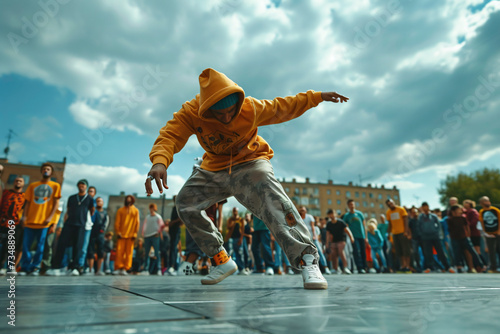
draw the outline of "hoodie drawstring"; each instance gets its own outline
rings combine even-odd
[[[230,152],[230,162],[229,171],[229,175],[231,175],[232,161],[232,149]]]

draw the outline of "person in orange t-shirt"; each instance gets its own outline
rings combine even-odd
[[[114,266],[115,270],[113,273],[119,275],[127,275],[127,272],[132,266],[134,243],[138,235],[140,218],[138,209],[134,205],[135,201],[135,197],[131,195],[127,195],[125,199],[125,206],[119,209],[116,214],[115,223],[115,232],[117,236],[116,253],[116,257]]]
[[[23,245],[23,252],[21,262],[21,270],[20,275],[25,275],[28,273],[34,276],[38,276],[41,262],[43,257],[45,242],[49,227],[55,223],[54,218],[59,207],[59,203],[61,196],[61,187],[59,183],[50,180],[54,170],[53,166],[49,163],[44,163],[41,167],[42,180],[31,184],[27,187],[25,198],[26,200],[24,212],[21,222],[24,228]],[[37,242],[35,255],[32,257],[30,248],[36,238]]]
[[[388,199],[386,202],[388,209],[386,213],[387,220],[389,221],[388,233],[393,235],[393,237],[396,256],[400,258],[400,264],[402,272],[410,273],[410,266],[411,246],[410,242],[411,236],[411,232],[409,226],[408,214],[404,208],[396,205],[392,199]]]

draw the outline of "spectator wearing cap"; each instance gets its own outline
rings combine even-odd
[[[79,262],[82,252],[85,235],[85,226],[88,218],[88,214],[93,215],[95,210],[93,198],[87,194],[88,181],[84,179],[77,181],[78,193],[69,197],[67,204],[67,209],[64,218],[64,225],[58,243],[51,270],[47,271],[46,275],[52,275],[57,276],[61,274],[60,270],[65,250],[68,247],[72,247],[72,259],[68,266],[68,274],[75,276],[79,276],[82,272],[83,268],[81,267]]]

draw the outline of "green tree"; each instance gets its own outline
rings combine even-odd
[[[457,197],[461,203],[464,199],[470,199],[477,202],[481,196],[487,196],[491,198],[492,203],[500,203],[500,170],[484,168],[468,174],[461,172],[457,176],[448,175],[445,180],[442,180],[438,192],[440,196],[440,201],[442,205],[447,206],[449,197]]]

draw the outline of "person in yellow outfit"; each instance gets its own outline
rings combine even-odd
[[[125,206],[119,209],[116,214],[115,223],[115,232],[117,235],[115,270],[112,274],[119,275],[127,275],[127,271],[131,269],[133,257],[134,243],[138,235],[140,218],[138,209],[134,205],[135,201],[135,197],[131,195],[127,195],[125,199]]]
[[[318,250],[312,241],[306,226],[294,205],[275,177],[270,160],[274,154],[270,146],[258,133],[258,127],[286,122],[300,116],[323,101],[347,103],[348,98],[334,92],[316,92],[312,90],[292,96],[278,97],[272,100],[261,100],[245,95],[244,90],[225,75],[208,67],[199,76],[200,93],[185,104],[161,130],[149,156],[153,165],[145,182],[146,193],[150,196],[153,192],[152,183],[155,182],[160,193],[167,187],[167,169],[173,161],[174,154],[183,148],[191,135],[195,135],[205,151],[202,164],[196,168],[177,196],[176,205],[179,216],[202,251],[211,258],[214,265],[211,272],[201,280],[202,284],[217,284],[237,270],[237,265],[228,255],[223,246],[223,237],[204,211],[215,203],[233,196],[266,224],[294,268],[302,271],[305,289],[325,289],[329,286],[318,268]]]

